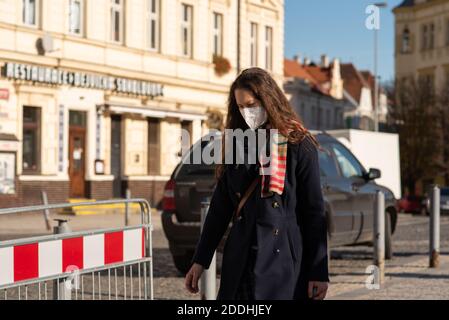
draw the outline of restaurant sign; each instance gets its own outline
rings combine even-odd
[[[163,85],[151,82],[94,74],[90,74],[81,72],[75,72],[53,68],[33,65],[14,63],[6,63],[3,68],[2,73],[3,76],[11,79],[29,81],[48,84],[59,85],[66,85],[76,87],[115,91],[113,92],[155,97],[163,95]]]

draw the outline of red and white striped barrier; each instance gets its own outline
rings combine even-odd
[[[109,265],[139,260],[145,257],[145,232],[144,228],[139,228],[114,232],[83,236],[62,238],[58,240],[53,240],[21,245],[16,245],[0,248],[0,287],[18,282],[60,275],[77,269],[84,270],[103,267]]]

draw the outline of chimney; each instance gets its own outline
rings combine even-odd
[[[331,77],[331,94],[334,98],[338,99],[342,99],[343,97],[343,81],[341,75],[341,69],[340,60],[337,58],[335,58],[332,63]]]
[[[302,63],[306,66],[310,65],[311,61],[309,58],[305,57],[304,58],[304,63]]]
[[[301,56],[298,52],[298,54],[293,56],[293,60],[297,62],[299,64],[301,64]]]
[[[324,68],[329,68],[330,64],[329,58],[326,54],[322,54],[324,55],[321,55],[321,67]]]

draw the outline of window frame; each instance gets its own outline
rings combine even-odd
[[[214,11],[212,17],[213,17],[212,38],[212,51],[213,55],[219,56],[223,56],[223,43],[224,35],[223,37],[224,23],[224,16],[222,13]],[[219,21],[217,21],[217,18],[219,18]]]
[[[147,122],[148,127],[147,130],[148,134],[147,153],[147,169],[148,175],[153,176],[157,176],[161,174],[161,150],[160,146],[161,130],[161,119],[148,117]],[[154,159],[150,155],[153,150],[157,150],[157,156],[156,154],[157,162],[153,162]],[[157,141],[154,143],[151,142],[151,132],[156,134],[155,140]],[[155,128],[155,132],[151,131]]]
[[[273,45],[274,31],[272,26],[265,26],[265,68],[270,71],[274,70],[273,69]]]
[[[410,31],[408,27],[405,27],[402,33],[401,38],[401,53],[406,54],[411,52],[411,35]],[[407,45],[404,44],[408,43],[407,44]]]
[[[432,21],[432,23],[430,23],[428,27],[429,31],[428,40],[428,48],[429,50],[433,50],[435,47],[435,25]]]
[[[255,68],[258,64],[258,35],[259,31],[258,24],[254,22],[250,22],[250,66]]]
[[[110,41],[117,44],[124,44],[125,40],[125,16],[126,0],[110,0]],[[119,28],[118,33],[120,39],[116,40],[115,33],[115,22],[116,24],[115,14],[117,11],[119,14]],[[120,4],[117,4],[116,1],[120,1]]]
[[[186,3],[181,3],[181,17],[180,21],[181,25],[181,55],[186,58],[193,58],[194,36],[194,9],[193,5]],[[187,30],[187,38],[184,42],[184,31]],[[187,9],[187,20],[185,20],[186,16],[185,15]]]
[[[81,37],[84,36],[84,32],[85,26],[84,27],[85,11],[85,0],[69,0],[68,15],[68,32],[70,35],[79,36]],[[72,28],[71,24],[72,20],[71,21],[71,16],[72,4],[75,2],[79,2],[80,4],[79,26],[79,32],[75,32]]]
[[[422,32],[421,39],[421,49],[422,51],[426,51],[428,47],[428,28],[427,24],[423,24],[421,28],[421,34]]]
[[[446,21],[445,32],[445,45],[448,46],[449,46],[449,17]]]
[[[26,175],[39,175],[41,172],[41,146],[42,136],[41,138],[42,130],[42,108],[34,106],[23,106],[22,111],[22,162],[22,173]],[[34,146],[36,154],[35,156],[36,162],[36,168],[34,169],[24,168],[24,134],[25,130],[31,130],[36,131],[36,141]],[[36,122],[32,123],[29,122],[25,122],[25,118],[24,116],[26,108],[32,109],[31,108],[35,109],[36,113]]]
[[[29,23],[28,24],[29,14],[29,10],[26,9],[29,8],[29,2],[32,0],[22,0],[22,24],[28,27],[33,28],[39,28],[40,24],[41,12],[40,7],[41,9],[41,0],[33,0],[35,1],[34,22],[33,24]]]
[[[161,0],[154,0],[156,8],[154,13],[152,5],[153,0],[146,0],[145,20],[146,26],[145,33],[146,47],[149,51],[158,52],[160,51],[160,47],[161,17]],[[154,41],[155,46],[152,48],[153,38],[152,40],[153,31],[151,26],[153,21],[154,21],[155,30],[154,33],[155,38]]]

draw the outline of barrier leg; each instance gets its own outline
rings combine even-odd
[[[63,279],[62,281],[58,280],[55,280],[53,286],[53,294],[54,300],[71,300],[72,293],[71,286],[72,285],[71,280]],[[56,219],[58,226],[54,227],[54,234],[63,234],[71,232],[70,228],[68,224],[68,220]],[[64,272],[67,270],[63,270]]]
[[[127,201],[125,204],[125,226],[129,226],[129,204]],[[129,200],[131,199],[131,194],[130,189],[126,189],[126,199]]]

